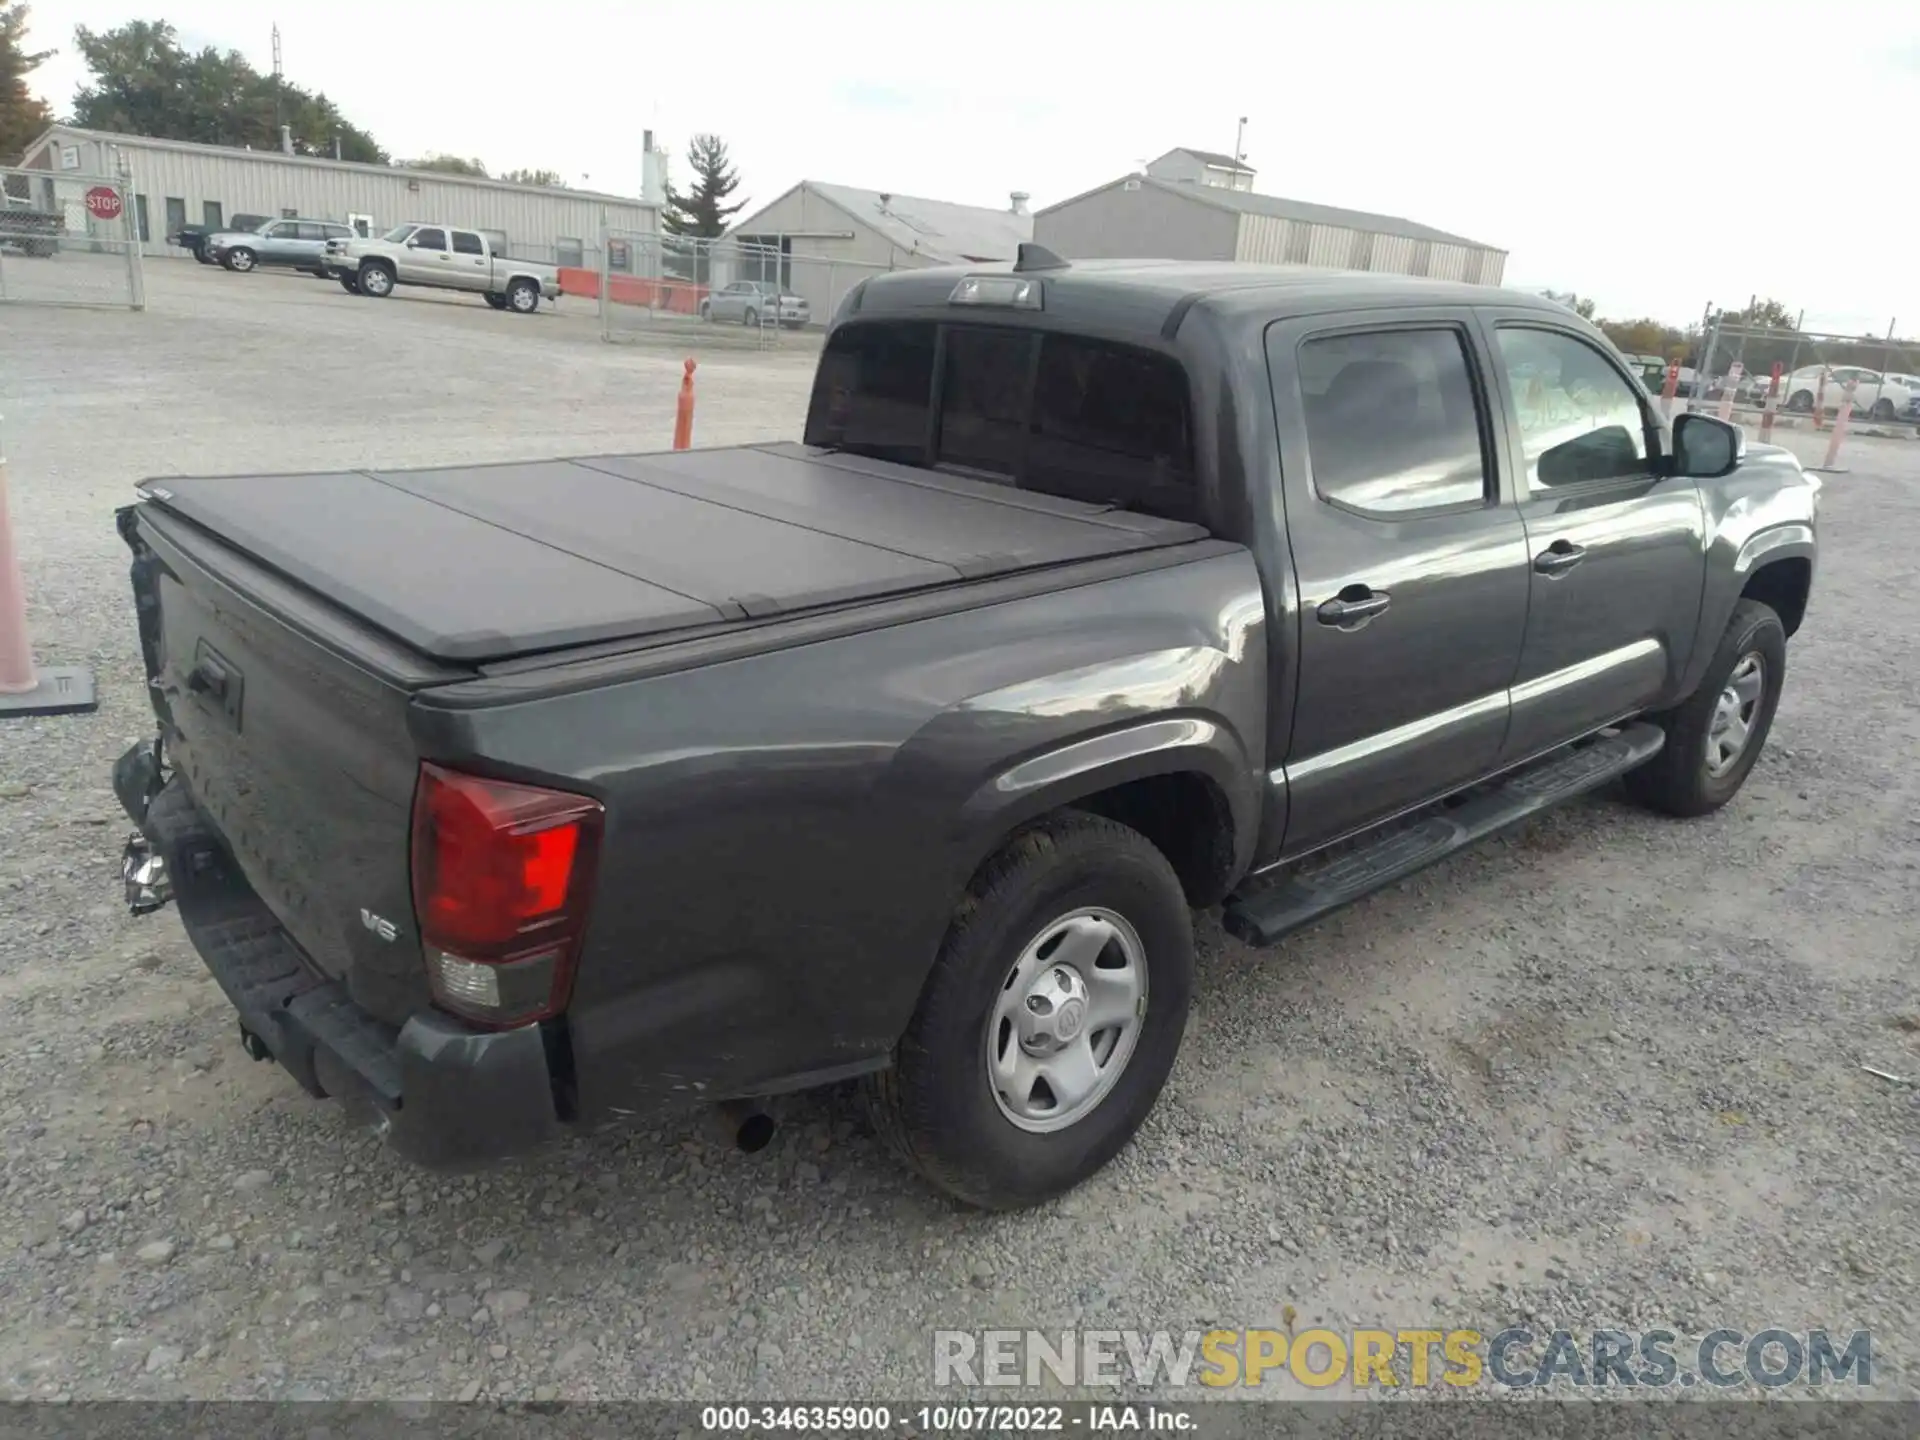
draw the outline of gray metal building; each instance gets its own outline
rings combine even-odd
[[[778,257],[779,283],[808,299],[816,315],[824,319],[850,287],[866,274],[879,270],[1014,260],[1018,243],[1032,239],[1034,223],[1025,192],[1013,192],[1005,210],[806,180],[734,224],[726,237],[752,256]],[[757,267],[742,266],[741,274],[760,279]]]
[[[295,216],[342,221],[375,234],[407,221],[437,220],[490,233],[497,245],[518,256],[561,264],[597,266],[601,227],[646,234],[657,231],[658,205],[644,198],[464,177],[394,166],[373,165],[95,131],[56,124],[25,151],[23,168],[99,175],[129,174],[143,252],[149,255],[184,254],[164,241],[183,224],[226,225],[235,215]]]
[[[1151,163],[1144,174],[1130,175],[1036,212],[1033,239],[1067,258],[1161,258],[1287,264],[1416,275],[1492,285],[1500,284],[1506,257],[1504,250],[1401,218],[1343,209],[1257,193],[1250,189],[1254,172],[1243,160],[1179,148]]]

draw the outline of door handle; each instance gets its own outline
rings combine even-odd
[[[1388,609],[1392,598],[1385,592],[1373,591],[1362,585],[1348,586],[1337,596],[1322,603],[1315,612],[1321,624],[1344,629],[1357,628]]]
[[[1565,540],[1557,540],[1544,551],[1535,557],[1534,568],[1538,573],[1550,577],[1565,573],[1580,563],[1587,555],[1586,549]]]

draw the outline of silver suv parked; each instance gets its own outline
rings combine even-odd
[[[317,275],[325,275],[323,260],[328,239],[351,239],[355,233],[346,223],[290,218],[266,221],[255,230],[222,232],[207,237],[203,243],[204,253],[234,272],[248,272],[259,266],[282,266],[301,270]]]

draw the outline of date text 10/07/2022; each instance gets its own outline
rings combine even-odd
[[[881,1434],[908,1425],[918,1434],[1123,1433],[1193,1434],[1198,1430],[1198,1418],[1189,1408],[1151,1404],[1091,1403],[1072,1405],[1042,1404],[836,1405],[723,1405],[702,1407],[700,1428],[707,1433],[761,1434],[770,1431],[819,1432],[834,1434]]]

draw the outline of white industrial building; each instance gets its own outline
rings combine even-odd
[[[22,168],[49,172],[46,200],[68,203],[56,180],[62,172],[91,176],[127,175],[142,249],[147,255],[185,254],[164,242],[184,224],[220,227],[242,214],[342,221],[373,235],[409,221],[438,221],[488,233],[496,247],[525,258],[598,267],[601,229],[643,234],[657,233],[663,156],[655,156],[649,133],[641,146],[650,196],[636,197],[474,178],[396,166],[359,163],[81,129],[57,124],[27,148]],[[72,228],[85,229],[83,216]]]
[[[1503,250],[1404,219],[1293,200],[1253,192],[1254,170],[1239,158],[1180,147],[1149,164],[1143,173],[1123,177],[1035,213],[1032,239],[1066,258],[1156,258],[1290,264],[1425,276],[1492,285],[1500,284],[1506,256]]]
[[[1018,243],[1033,239],[1033,218],[1024,192],[1012,192],[1007,208],[982,207],[805,179],[730,227],[726,238],[738,246],[742,261],[733,267],[743,276],[773,280],[808,300],[816,316],[825,319],[848,289],[866,274],[892,269],[1014,260]]]

